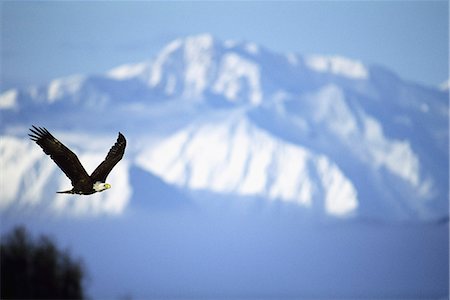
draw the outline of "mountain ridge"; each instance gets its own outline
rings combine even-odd
[[[10,90],[0,94],[0,111],[3,120],[1,128],[3,149],[0,153],[3,166],[12,166],[13,158],[6,149],[31,146],[29,140],[19,147],[28,126],[36,123],[60,130],[65,137],[72,130],[100,137],[114,129],[124,131],[131,141],[123,167],[114,180],[127,196],[108,202],[103,194],[77,210],[85,213],[96,206],[101,213],[113,213],[100,203],[106,203],[120,214],[132,200],[145,196],[133,194],[133,185],[128,181],[130,168],[137,166],[182,190],[196,189],[233,195],[248,191],[242,171],[246,168],[265,179],[258,189],[249,194],[273,201],[292,200],[297,192],[304,203],[339,194],[333,186],[333,178],[339,177],[347,198],[340,203],[349,203],[346,209],[336,208],[327,211],[327,203],[336,203],[333,199],[325,201],[325,215],[359,215],[365,217],[429,220],[445,218],[448,214],[448,150],[448,104],[445,100],[449,93],[406,82],[386,69],[365,65],[358,61],[336,56],[301,56],[297,54],[278,54],[251,42],[220,41],[207,34],[177,39],[169,44],[151,60],[116,67],[102,75],[79,75],[54,80],[47,85],[19,90]],[[63,182],[64,175],[57,175],[56,167],[43,162],[49,158],[42,154],[21,173],[8,168],[15,175],[46,170],[52,174],[47,182],[40,176],[30,177],[27,182],[34,184],[40,181],[42,189],[52,189],[52,182]],[[232,156],[239,142],[262,145],[260,149],[245,150],[250,160],[241,159],[234,169],[227,169],[227,154],[208,162],[201,161],[209,144],[213,150],[211,159],[225,150]],[[214,167],[230,175],[213,175],[210,183],[195,184],[194,170],[210,173]],[[162,159],[170,159],[182,169],[192,169],[178,177],[157,165]],[[187,136],[183,144],[199,157],[186,156],[181,144],[172,144],[172,156],[160,148],[181,136]],[[2,192],[2,208],[21,198],[20,203],[30,203],[26,195]],[[221,186],[216,180],[231,180],[234,176],[244,181],[239,189],[236,183],[233,188]],[[250,175],[248,187],[255,186],[259,179]],[[87,157],[94,152],[86,147],[81,154]],[[267,158],[259,161],[254,157],[265,154]],[[108,149],[107,141],[102,141],[102,148]],[[13,186],[22,187],[21,178]],[[367,182],[360,178],[360,174],[366,174]],[[161,152],[152,159],[155,150]],[[281,158],[293,152],[289,159]]]

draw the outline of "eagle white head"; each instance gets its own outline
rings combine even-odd
[[[93,189],[97,192],[101,192],[112,187],[111,186],[109,183],[96,182],[95,184],[94,182]]]

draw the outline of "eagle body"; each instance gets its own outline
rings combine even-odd
[[[57,193],[61,193],[87,195],[94,194],[94,193],[103,191],[111,187],[111,185],[107,183],[103,183],[98,181],[94,183],[93,180],[81,180],[70,190],[57,192]]]
[[[72,194],[89,195],[97,192],[101,192],[111,187],[111,185],[105,182],[107,177],[113,168],[123,157],[126,145],[126,139],[120,132],[116,142],[109,151],[104,161],[89,175],[83,167],[75,153],[74,153],[51,134],[47,129],[39,127],[32,126],[31,130],[30,138],[38,144],[43,150],[52,159],[71,181],[73,189],[56,193],[65,193]]]

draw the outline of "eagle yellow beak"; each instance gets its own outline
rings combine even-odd
[[[104,187],[107,189],[111,188],[111,185],[107,183],[105,183]]]

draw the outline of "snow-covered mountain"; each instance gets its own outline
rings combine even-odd
[[[303,147],[288,143],[274,137],[259,129],[241,116],[233,117],[221,122],[195,124],[180,131],[156,145],[143,150],[137,157],[137,163],[147,170],[163,178],[169,183],[195,190],[209,190],[217,193],[244,196],[256,196],[271,200],[277,200],[291,202],[310,208],[316,200],[323,199],[325,212],[332,215],[344,215],[354,212],[358,206],[357,193],[351,182],[334,163],[324,156],[316,154]]]
[[[279,54],[250,42],[220,41],[207,34],[177,39],[170,43],[151,60],[117,67],[102,75],[79,75],[56,79],[46,85],[6,91],[0,95],[1,126],[0,161],[2,173],[0,209],[4,211],[39,207],[59,212],[120,214],[136,202],[146,198],[143,186],[155,184],[156,178],[164,182],[165,195],[182,195],[200,202],[213,201],[209,195],[241,201],[250,201],[292,203],[307,213],[338,217],[366,217],[384,220],[439,220],[448,218],[448,90],[426,87],[403,80],[387,69],[338,56],[303,56],[293,53]],[[77,201],[77,197],[55,195],[54,191],[68,187],[70,183],[51,160],[26,137],[27,128],[33,124],[46,127],[77,153],[89,172],[101,161],[120,130],[129,140],[125,158],[112,172],[109,179],[113,186],[113,190]],[[152,182],[130,176],[137,171],[148,174]]]

